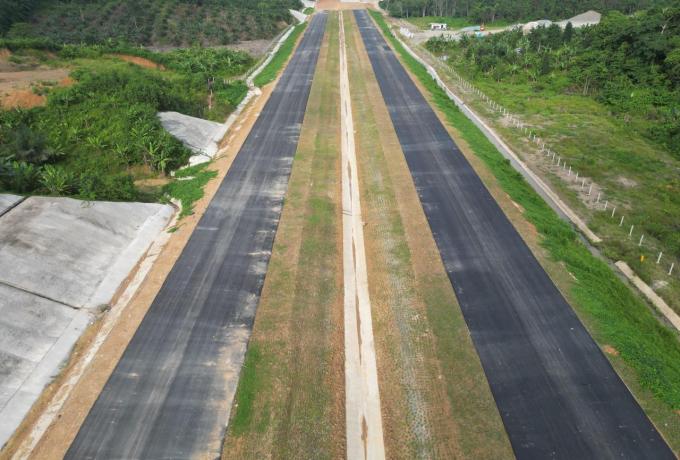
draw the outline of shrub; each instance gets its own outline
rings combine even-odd
[[[34,192],[39,186],[39,168],[32,164],[19,161],[12,161],[3,164],[0,170],[0,178],[3,188],[22,194]]]
[[[52,165],[46,165],[41,169],[40,176],[40,183],[50,195],[60,195],[69,194],[73,191],[75,184],[75,179],[73,173],[61,167]]]

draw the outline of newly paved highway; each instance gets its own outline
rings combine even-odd
[[[178,459],[219,457],[228,416],[265,275],[297,144],[326,22],[326,14],[316,14],[287,68],[203,217],[84,423],[67,454],[71,459]]]
[[[516,455],[520,458],[639,458],[670,459],[674,456],[566,302],[452,140],[388,46],[365,11],[355,11],[355,17],[433,234],[466,320]]]

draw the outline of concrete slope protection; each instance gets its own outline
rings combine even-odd
[[[79,431],[66,456],[72,459],[103,458],[150,459],[219,458],[232,402],[272,248],[326,23],[326,15],[318,14],[313,19],[303,39],[206,211]]]
[[[359,28],[432,232],[465,318],[517,458],[674,458],[672,453],[619,377],[462,154],[385,41],[365,11],[355,11]]]
[[[0,194],[0,447],[8,441],[45,388],[58,373],[81,335],[95,318],[102,307],[111,303],[117,291],[128,275],[145,256],[151,244],[167,225],[174,212],[171,206],[150,203],[88,202],[62,197],[22,197]]]

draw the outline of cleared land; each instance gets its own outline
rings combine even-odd
[[[83,425],[66,456],[71,459],[92,456],[121,457],[212,456],[219,455],[223,435],[264,278],[287,184],[325,24],[325,16],[321,15],[313,20],[306,35],[212,201]]]
[[[72,82],[68,77],[70,71],[66,69],[37,69],[35,70],[17,70],[4,72],[0,72],[0,109],[29,108],[45,105],[46,101],[46,96],[42,94],[41,88],[55,86],[54,85],[65,86]],[[2,65],[1,58],[0,60],[0,66]]]
[[[345,453],[342,312],[342,268],[340,223],[341,219],[340,190],[340,121],[338,79],[338,19],[336,14],[329,14],[326,37],[323,42],[304,120],[288,191],[258,311],[223,450],[223,458],[343,458]]]
[[[431,233],[421,205],[356,25],[352,14],[345,15],[349,52],[353,57],[349,68],[355,120],[362,120],[356,126],[356,134],[368,261],[370,288],[372,302],[386,447],[389,458],[439,457],[506,458],[512,455],[508,440],[481,366]]]
[[[384,41],[365,12],[356,12],[361,32],[436,241],[459,300],[516,454],[523,457],[544,456],[556,452],[571,456],[616,455],[621,452],[672,458],[672,454],[570,308],[471,168]]]

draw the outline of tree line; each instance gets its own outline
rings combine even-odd
[[[674,5],[674,0],[383,0],[380,5],[393,16],[398,17],[438,16],[443,17],[464,17],[474,21],[487,22],[498,20],[517,21],[532,20],[544,18],[555,19],[565,19],[588,10],[595,10],[602,13],[613,10],[617,10],[629,14],[637,10],[658,6],[670,6]]]

